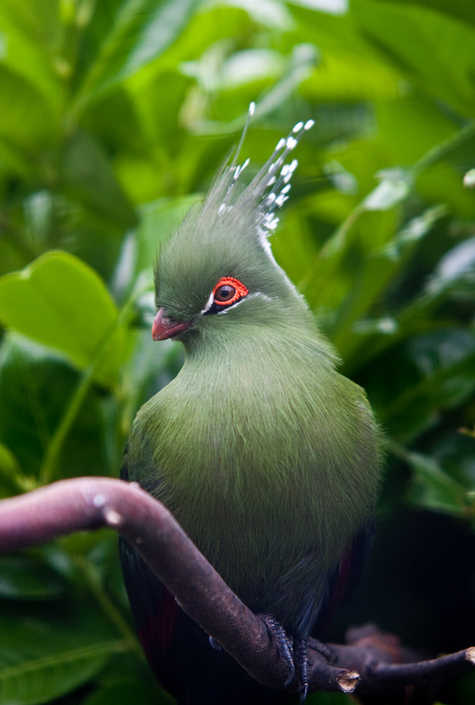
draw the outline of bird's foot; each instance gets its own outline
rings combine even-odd
[[[309,675],[308,671],[309,667],[308,649],[310,641],[311,648],[321,654],[325,660],[331,663],[335,660],[335,655],[333,650],[325,643],[313,638],[310,640],[306,638],[294,638],[294,661],[299,687],[300,702],[303,703],[308,695],[309,681]]]
[[[288,636],[281,624],[271,615],[266,614],[264,615],[260,615],[272,637],[274,638],[281,654],[287,664],[289,669],[289,673],[284,683],[285,688],[291,683],[295,676],[295,668],[293,652],[293,642]]]
[[[307,696],[309,684],[308,675],[308,640],[305,638],[297,638],[291,639],[282,626],[272,615],[261,615],[269,631],[277,643],[280,652],[287,663],[289,668],[289,674],[284,684],[286,688],[296,678],[300,697],[300,702],[304,702]]]

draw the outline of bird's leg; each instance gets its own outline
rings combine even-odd
[[[284,684],[286,688],[296,677],[299,686],[300,702],[304,702],[308,694],[309,681],[308,670],[309,661],[308,654],[309,639],[299,637],[289,638],[285,630],[279,622],[271,615],[260,615],[264,622],[268,630],[277,643],[280,652],[289,666],[289,674]],[[329,662],[334,661],[334,655],[332,649],[324,643],[316,639],[312,638],[310,642],[312,649],[317,651]]]
[[[307,651],[308,641],[306,638],[298,638],[290,639],[283,627],[272,615],[261,615],[267,627],[271,634],[276,640],[279,650],[289,666],[289,674],[284,684],[286,688],[296,677],[299,685],[300,701],[302,702],[306,699],[308,692],[308,655]]]
[[[272,637],[274,638],[278,646],[279,651],[287,663],[289,668],[289,674],[284,684],[285,688],[291,683],[295,676],[295,668],[293,652],[293,643],[280,623],[271,615],[266,614],[264,615],[260,615]]]

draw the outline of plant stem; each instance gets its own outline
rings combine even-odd
[[[133,651],[137,653],[142,660],[143,658],[143,653],[138,640],[121,613],[113,603],[102,586],[97,570],[92,563],[82,556],[74,555],[72,558],[74,562],[81,571],[86,581],[91,592],[97,601],[105,615],[112,623]]]
[[[475,121],[470,121],[460,130],[443,142],[433,147],[416,162],[411,169],[416,178],[423,170],[439,161],[458,146],[471,137],[475,135]]]
[[[40,484],[48,484],[52,480],[56,466],[59,457],[66,438],[72,426],[84,399],[89,389],[97,364],[95,364],[97,357],[94,362],[89,366],[81,377],[80,381],[71,397],[65,412],[55,432],[49,445],[43,462],[40,471]]]
[[[47,484],[52,481],[58,460],[66,438],[69,433],[81,406],[91,386],[94,376],[109,342],[111,336],[119,326],[123,324],[136,298],[142,293],[142,289],[133,291],[120,310],[114,323],[104,336],[98,345],[93,359],[82,375],[80,380],[71,397],[59,424],[54,433],[41,466],[39,476],[41,484]]]
[[[313,279],[315,274],[314,269],[319,262],[325,262],[325,267],[330,267],[330,263],[332,259],[342,253],[348,233],[364,211],[364,207],[365,197],[352,209],[346,218],[326,242],[315,256],[312,264],[304,278],[298,282],[298,289],[304,294]],[[334,267],[337,262],[332,262]],[[327,268],[324,273],[328,274]]]
[[[321,250],[321,256],[326,257],[331,256],[339,251],[343,248],[348,233],[361,215],[365,210],[364,204],[366,197],[355,206],[342,223],[333,234],[330,239],[326,241]]]

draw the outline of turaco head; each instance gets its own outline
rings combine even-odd
[[[276,321],[308,315],[306,304],[272,256],[269,238],[278,224],[277,212],[287,199],[297,161],[288,159],[290,152],[294,149],[303,133],[313,127],[313,120],[296,124],[288,136],[279,141],[271,157],[247,186],[243,186],[240,177],[250,160],[236,165],[236,158],[222,169],[203,204],[192,209],[176,233],[161,249],[156,269],[156,302],[158,310],[153,325],[152,334],[154,339],[179,338],[186,344],[235,330],[237,322],[255,326],[275,325]],[[237,155],[245,135],[244,131]]]

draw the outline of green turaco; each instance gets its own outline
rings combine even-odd
[[[238,166],[236,158],[222,169],[203,204],[190,212],[176,233],[162,248],[156,268],[156,315],[152,331],[155,341],[173,337],[184,344],[186,358],[178,376],[141,408],[134,422],[125,459],[123,477],[137,482],[170,509],[187,533],[240,598],[254,611],[268,616],[267,623],[278,635],[285,651],[285,631],[301,658],[295,669],[302,693],[306,693],[305,652],[305,639],[318,628],[319,620],[357,561],[355,554],[362,549],[376,499],[380,469],[380,436],[363,389],[337,372],[335,351],[319,331],[305,301],[272,256],[269,238],[278,223],[277,211],[287,199],[297,161],[289,158],[301,135],[313,125],[312,121],[297,123],[287,138],[279,141],[271,157],[246,186],[241,175],[249,160]],[[131,546],[121,542],[121,557],[128,591],[139,635],[150,663],[163,685],[182,703],[197,705],[279,702],[283,695],[260,687],[185,614]]]

